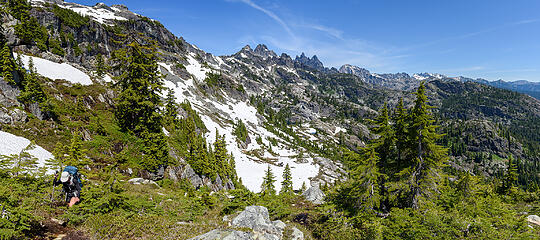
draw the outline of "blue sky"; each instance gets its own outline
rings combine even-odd
[[[106,4],[124,4],[132,11],[160,21],[176,35],[206,51],[218,55],[231,55],[249,43],[252,47],[261,42],[277,53],[285,52],[293,57],[303,52],[310,56],[316,54],[325,66],[338,67],[347,63],[360,66],[379,73],[392,72],[432,72],[455,76],[481,77],[490,80],[520,80],[540,81],[540,1],[534,0],[455,0],[449,1],[419,0],[415,1],[391,0],[366,1],[352,0],[319,1],[311,0],[181,0],[132,0],[128,1],[104,0]],[[79,4],[93,5],[99,1],[83,0],[73,0]]]

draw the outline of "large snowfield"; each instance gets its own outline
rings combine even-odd
[[[0,155],[5,155],[18,154],[32,142],[24,137],[17,136],[0,130]],[[47,160],[53,158],[53,155],[49,152],[41,147],[36,145],[36,147],[28,152],[38,159],[38,167],[44,167]],[[55,170],[47,170],[47,174],[52,174]]]
[[[92,82],[89,76],[85,73],[69,64],[65,63],[56,63],[42,58],[21,54],[21,58],[26,69],[28,68],[29,62],[31,57],[38,74],[51,79],[63,79],[68,81],[74,84],[79,83],[83,85],[91,85]],[[14,53],[15,57],[19,54]]]
[[[303,183],[310,186],[310,178],[317,176],[319,172],[319,166],[314,164],[312,158],[307,158],[301,163],[297,161],[298,149],[289,149],[282,143],[272,147],[273,155],[265,150],[263,157],[273,160],[275,164],[267,164],[246,153],[252,150],[260,150],[264,148],[255,141],[256,136],[260,136],[266,146],[270,145],[268,138],[282,139],[265,129],[257,116],[257,110],[246,102],[233,100],[224,93],[224,102],[215,101],[208,98],[197,98],[194,92],[196,89],[194,81],[203,81],[210,69],[205,69],[194,57],[188,56],[189,65],[185,66],[187,71],[193,76],[189,79],[184,79],[176,83],[165,81],[166,87],[173,89],[178,102],[189,101],[194,109],[200,114],[202,120],[209,131],[205,136],[208,142],[212,144],[215,140],[216,131],[225,136],[228,151],[235,157],[236,170],[244,185],[252,191],[257,192],[261,191],[261,186],[265,172],[269,165],[276,178],[275,188],[279,191],[281,187],[282,176],[286,163],[290,166],[293,179],[293,189],[300,189]],[[241,149],[232,133],[234,128],[228,121],[236,122],[241,119],[246,125],[251,141],[246,149]],[[163,74],[173,74],[169,64],[161,63]]]

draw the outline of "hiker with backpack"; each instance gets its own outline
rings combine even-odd
[[[80,201],[80,196],[82,184],[80,178],[77,168],[72,166],[67,166],[61,174],[59,179],[57,179],[58,173],[55,174],[55,178],[53,182],[54,186],[62,184],[63,190],[66,195],[65,201],[67,202],[69,207],[71,207]]]

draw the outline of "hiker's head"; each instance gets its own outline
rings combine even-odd
[[[64,183],[68,181],[69,179],[69,175],[70,177],[69,173],[64,171],[65,172],[62,172],[60,179],[60,181]]]

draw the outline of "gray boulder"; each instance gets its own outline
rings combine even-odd
[[[286,227],[286,224],[280,220],[277,220],[272,222],[277,229],[281,232],[283,232]]]
[[[302,194],[302,197],[303,195],[305,199],[317,205],[323,204],[324,202],[325,195],[323,191],[316,185],[311,187]]]
[[[527,221],[530,223],[535,224],[538,226],[540,226],[540,217],[536,215],[530,215],[527,217]]]
[[[279,220],[274,221],[270,221],[268,211],[265,207],[259,206],[249,206],[242,212],[238,216],[234,218],[230,224],[230,226],[238,228],[248,228],[252,230],[252,232],[246,232],[224,229],[216,229],[191,239],[189,240],[244,240],[248,239],[259,240],[279,240],[283,239],[283,232],[286,227],[286,224]],[[299,240],[303,240],[303,233],[299,230],[293,227],[291,236],[287,239]],[[225,216],[222,220],[229,221],[229,217]]]
[[[189,239],[190,240],[255,240],[252,233],[248,233],[234,230],[215,229],[211,231],[199,236]]]
[[[142,178],[133,178],[127,181],[131,184],[138,185],[153,185],[159,187],[159,185],[155,182],[154,181]]]
[[[280,239],[283,233],[275,226],[273,222],[270,221],[269,216],[268,210],[264,207],[260,206],[249,206],[236,217],[232,220],[232,226],[237,227],[243,227],[252,229],[254,232],[265,233],[272,235],[275,235]]]
[[[303,232],[298,229],[299,228],[293,227],[292,229],[292,233],[290,239],[293,240],[304,240],[304,236]]]

